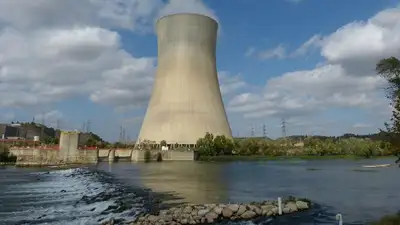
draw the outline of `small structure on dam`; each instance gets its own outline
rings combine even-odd
[[[98,149],[78,149],[79,136],[79,132],[71,131],[73,132],[62,131],[60,135],[59,145],[58,148],[47,149],[49,148],[44,149],[39,147],[27,148],[11,149],[10,151],[12,154],[17,156],[16,166],[46,166],[72,164],[96,164],[98,161]]]
[[[207,132],[217,135],[224,135],[228,137],[232,137],[220,90],[216,67],[216,46],[218,23],[213,19],[204,15],[183,13],[163,17],[157,21],[156,28],[158,40],[158,65],[151,98],[144,119],[139,135],[137,143],[147,140],[156,143],[164,141],[169,145],[173,144],[186,145],[194,145],[199,138],[203,137]]]

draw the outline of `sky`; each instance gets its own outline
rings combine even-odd
[[[118,140],[121,126],[125,129],[128,137],[133,140],[137,137],[150,96],[157,64],[157,38],[154,31],[155,21],[162,16],[177,13],[200,13],[214,18],[220,24],[217,48],[217,67],[221,90],[230,125],[234,136],[250,136],[252,129],[257,137],[263,135],[262,128],[264,124],[269,137],[276,138],[282,136],[281,122],[284,118],[287,135],[303,134],[314,135],[339,135],[350,132],[364,134],[377,132],[390,117],[391,111],[384,93],[386,81],[375,73],[375,65],[380,59],[393,56],[400,57],[400,1],[390,0],[228,0],[34,0],[1,0],[0,6],[0,121],[4,122],[33,120],[68,130],[83,129],[84,121],[90,121],[90,130],[111,141]]]

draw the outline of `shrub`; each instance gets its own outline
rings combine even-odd
[[[400,223],[400,212],[395,215],[386,216],[382,218],[378,221],[372,223],[371,225],[399,225]]]
[[[17,158],[17,157],[11,154],[10,154],[8,146],[3,144],[0,144],[0,162],[16,162]]]
[[[269,140],[253,138],[241,139],[235,139],[233,140],[224,136],[214,136],[208,132],[205,136],[197,141],[197,151],[200,158],[206,156],[230,155],[251,156],[257,155],[268,156],[303,156],[307,155],[312,156],[341,155],[350,155],[367,158],[375,156],[383,156],[390,155],[390,144],[383,141],[375,141],[368,139],[351,138],[345,139],[327,138],[323,140],[311,137],[306,138],[303,143],[299,145],[295,145],[288,140]]]

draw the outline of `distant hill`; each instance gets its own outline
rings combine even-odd
[[[17,122],[19,123],[5,124],[0,124],[0,130],[2,130],[6,137],[17,137],[28,140],[33,140],[35,136],[39,136],[41,141],[46,143],[47,142],[53,142],[59,139],[61,130],[50,127],[44,125],[32,122]],[[87,133],[80,133],[80,145],[84,145],[89,143],[90,145],[97,142],[105,142],[100,136],[94,133],[91,132]]]
[[[387,140],[387,136],[385,132],[381,132],[377,133],[364,135],[361,135],[349,133],[344,134],[340,136],[333,136],[313,135],[314,136],[306,135],[295,135],[287,136],[286,139],[291,140],[297,142],[303,140],[308,137],[312,137],[320,140],[333,139],[343,139],[356,138],[360,138],[365,139],[363,138],[368,138],[372,140]],[[266,137],[268,138],[260,137],[235,137],[233,138],[238,140],[245,139],[260,139],[273,140],[273,139]],[[275,140],[280,141],[278,140],[283,140],[283,137],[275,139]]]
[[[301,135],[294,135],[286,137],[288,139],[295,141],[299,141],[303,140],[308,137],[311,137],[322,140],[331,139],[342,139],[357,138],[361,138],[363,139],[368,138],[372,140],[387,140],[387,134],[384,132],[380,132],[378,133],[363,135],[361,135],[349,133],[344,134],[340,136],[327,136],[317,135],[313,136]],[[284,139],[282,138],[278,138],[277,140]]]

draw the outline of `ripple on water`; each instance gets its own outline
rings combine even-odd
[[[146,193],[142,190],[132,190],[122,186],[110,176],[104,173],[92,171],[88,168],[79,168],[75,169],[60,170],[48,172],[12,173],[13,177],[24,182],[16,182],[6,183],[4,178],[0,187],[3,191],[0,195],[0,216],[1,224],[98,224],[102,221],[110,218],[131,220],[140,212],[146,208]]]

